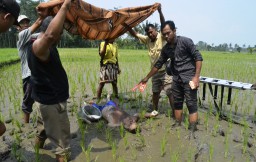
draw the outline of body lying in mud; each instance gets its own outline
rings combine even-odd
[[[138,120],[142,117],[145,118],[149,118],[154,117],[158,115],[158,111],[154,111],[150,113],[146,113],[142,115],[141,115],[137,113],[133,115],[131,115],[118,107],[118,106],[115,102],[110,100],[106,104],[102,106],[95,103],[91,102],[82,108],[84,110],[80,112],[80,114],[82,119],[86,122],[90,124],[92,120],[93,121],[98,120],[101,116],[108,122],[108,126],[111,127],[118,127],[122,125],[123,125],[126,130],[130,132],[135,133],[136,130],[138,126],[137,124]],[[97,113],[98,109],[101,113],[102,114]]]

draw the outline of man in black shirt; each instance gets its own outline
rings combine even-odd
[[[32,93],[32,97],[35,101],[35,107],[38,111],[36,143],[36,147],[42,148],[45,140],[47,138],[53,143],[55,147],[54,151],[57,161],[60,162],[68,161],[71,152],[70,149],[70,142],[71,138],[70,133],[70,124],[67,112],[67,100],[69,97],[69,88],[67,75],[62,65],[56,46],[60,39],[63,32],[63,27],[66,16],[67,13],[71,4],[71,0],[65,0],[54,18],[50,16],[44,19],[41,26],[41,32],[35,41],[30,46],[28,49],[28,65],[31,70]],[[46,9],[37,8],[39,15],[48,15],[48,10]]]
[[[162,33],[168,43],[163,47],[160,57],[152,69],[148,74],[141,82],[146,83],[150,77],[156,73],[169,58],[171,59],[171,69],[173,77],[173,82],[172,89],[174,100],[175,117],[176,121],[175,125],[180,125],[182,118],[182,112],[184,99],[186,99],[186,104],[188,108],[189,112],[189,116],[190,128],[193,136],[196,129],[196,125],[198,117],[197,106],[197,89],[199,86],[199,80],[202,63],[203,59],[201,54],[196,48],[196,47],[191,39],[186,37],[180,36],[176,36],[176,30],[175,25],[173,21],[166,21],[161,27]]]

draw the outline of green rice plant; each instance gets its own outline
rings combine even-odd
[[[212,162],[213,155],[214,151],[214,147],[212,143],[210,143],[209,148],[209,162]]]
[[[123,137],[125,149],[129,148],[128,147],[128,142],[127,135],[126,135]]]
[[[84,151],[82,152],[84,152],[86,157],[86,161],[90,162],[91,160],[91,150],[93,146],[89,145],[88,145],[87,149]]]
[[[94,81],[90,81],[92,91],[94,96],[96,95],[97,89],[96,90],[97,87],[95,82]]]
[[[215,124],[213,128],[212,134],[215,138],[217,135],[217,133],[219,129],[219,113],[217,113],[215,117],[215,121],[216,120]]]
[[[97,155],[94,160],[94,162],[97,162],[99,157],[98,155]]]
[[[194,159],[194,155],[192,151],[192,149],[189,149],[188,157],[187,162],[192,162]]]
[[[18,132],[22,132],[21,125],[19,121],[17,120],[15,120],[15,125],[17,126],[18,130]]]
[[[225,137],[224,143],[225,145],[225,150],[224,157],[227,158],[229,149],[229,140],[228,142],[229,138],[229,134],[227,133]]]
[[[167,117],[170,118],[171,118],[172,113],[171,115],[171,109],[167,109]]]
[[[166,147],[167,141],[166,136],[165,134],[161,141],[161,156],[163,157],[166,153]]]
[[[206,130],[208,131],[209,123],[209,113],[205,113],[204,116],[204,125]]]
[[[249,126],[248,122],[244,119],[244,126],[242,130],[243,140],[242,152],[243,154],[246,153],[247,149],[248,142],[249,136],[249,131],[248,130]]]
[[[16,146],[20,146],[20,145],[22,141],[21,136],[20,138],[20,134],[19,134],[15,132],[14,131],[15,143],[18,145]]]
[[[36,162],[40,162],[41,161],[39,152],[40,148],[39,150],[39,145],[34,145],[35,156],[35,160]]]
[[[230,110],[228,118],[228,133],[232,133],[233,125],[232,118],[232,114]]]
[[[174,162],[178,162],[179,158],[179,154],[176,150],[173,156],[171,156],[171,161]]]
[[[150,119],[146,119],[146,125],[147,127],[151,127],[153,120],[153,118],[148,118]]]
[[[96,127],[97,130],[99,131],[103,131],[104,127],[104,121],[103,120],[99,120],[101,121],[97,122]]]
[[[137,159],[137,152],[135,148],[131,147],[131,156],[132,160],[136,161],[135,160]]]
[[[16,157],[18,152],[18,147],[19,147],[16,142],[13,142],[11,152],[14,157]]]
[[[112,156],[115,161],[117,157],[117,142],[115,139],[111,144]]]
[[[125,131],[123,123],[121,123],[119,131],[120,133],[120,135],[123,139],[125,135]]]
[[[186,131],[187,129],[188,131],[189,125],[189,117],[186,115],[184,123]]]
[[[0,111],[0,122],[4,122],[5,121],[4,117]]]
[[[179,129],[178,127],[176,131],[178,139],[179,141],[180,139],[180,133],[181,135],[180,130],[180,126]]]
[[[138,119],[142,120],[144,117],[146,113],[146,110],[142,110],[139,115],[140,115],[140,118]]]
[[[119,156],[118,161],[121,162],[125,162],[125,161],[124,157]]]
[[[111,146],[112,140],[112,133],[110,129],[108,127],[105,131],[106,139],[106,140]]]
[[[233,155],[231,159],[229,162],[234,162],[235,157]]]
[[[136,136],[139,137],[141,136],[140,131],[140,129],[139,124],[135,131]]]
[[[146,146],[145,143],[145,139],[143,135],[141,135],[137,138],[139,138],[140,145],[141,147],[145,147]]]

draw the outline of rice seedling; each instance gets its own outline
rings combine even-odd
[[[156,132],[156,125],[154,124],[152,124],[152,128],[151,131],[152,129],[152,134],[155,134]]]
[[[208,131],[209,123],[209,113],[208,112],[204,114],[204,125],[206,130]]]
[[[84,151],[83,149],[83,151],[85,155],[86,159],[86,161],[90,162],[91,160],[91,150],[93,146],[89,145],[88,146]]]
[[[123,139],[125,135],[125,133],[124,127],[123,123],[121,123],[119,131],[120,133],[120,135]]]
[[[117,157],[117,141],[115,140],[114,141],[113,140],[111,144],[112,156],[115,161]]]
[[[214,147],[212,143],[210,143],[209,148],[209,162],[213,161],[212,160],[214,151]]]
[[[131,155],[132,160],[136,160],[137,158],[137,152],[135,148],[131,147],[131,153],[132,157]]]
[[[177,135],[178,139],[179,141],[180,139],[180,135],[181,135],[180,131],[180,127],[179,126],[176,130]]]
[[[194,160],[194,156],[192,150],[193,149],[189,149],[188,157],[187,162],[192,162]]]
[[[167,141],[166,136],[165,134],[161,141],[161,156],[163,157],[166,153],[166,147]]]
[[[248,122],[244,119],[244,126],[242,130],[243,140],[242,152],[243,154],[246,153],[247,149],[248,142],[249,136],[249,131],[248,130],[249,126]]]
[[[125,161],[124,157],[119,156],[118,161],[121,162],[125,162]]]
[[[105,124],[103,120],[100,120],[100,121],[96,123],[96,129],[101,132],[103,131],[104,125]]]
[[[127,135],[126,135],[123,137],[125,149],[128,149],[128,142]]]
[[[18,130],[18,132],[22,132],[21,125],[19,121],[17,120],[15,120],[15,125],[17,126]]]
[[[110,129],[108,127],[105,131],[106,139],[106,140],[111,146],[112,140],[112,133]]]
[[[39,145],[34,145],[35,156],[35,160],[36,162],[40,162],[41,161],[39,152],[40,148],[39,150]]]
[[[167,109],[167,117],[170,118],[171,118],[172,112],[171,114],[171,109]]]
[[[228,142],[229,138],[229,134],[227,133],[224,140],[225,148],[224,157],[227,158],[229,151],[229,140]]]
[[[213,129],[212,134],[215,138],[217,135],[217,133],[219,129],[219,113],[217,113],[215,117],[216,122],[215,123]]]
[[[184,125],[186,130],[188,130],[189,126],[189,119],[187,114],[185,117]]]
[[[178,162],[179,158],[179,154],[176,150],[173,156],[171,156],[171,161],[174,162]]]

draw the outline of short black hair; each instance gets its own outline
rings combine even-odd
[[[47,29],[49,25],[53,18],[52,16],[49,16],[45,18],[42,23],[40,27],[40,32],[45,32]]]
[[[169,25],[169,26],[171,29],[172,30],[176,29],[175,24],[173,21],[169,20],[167,21],[165,21],[161,26],[161,32],[165,26],[168,25]]]
[[[156,29],[156,27],[152,24],[148,24],[145,28],[145,32],[147,33],[148,32],[150,27],[154,29]]]

